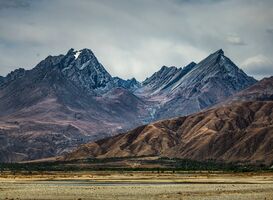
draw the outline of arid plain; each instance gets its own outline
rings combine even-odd
[[[150,199],[221,199],[273,199],[273,173],[239,173],[205,172],[151,172],[112,172],[103,171],[101,172],[49,172],[26,174],[13,174],[6,172],[2,172],[0,180],[0,199],[77,199],[75,200],[84,199]]]

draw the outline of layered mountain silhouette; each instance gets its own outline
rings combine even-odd
[[[273,100],[272,96],[273,90],[273,77],[264,79],[252,86],[235,95],[226,102],[211,109],[184,117],[174,118],[160,121],[139,127],[129,132],[87,144],[80,147],[75,151],[65,156],[66,161],[67,160],[95,157],[101,158],[114,157],[153,156],[190,159],[202,161],[211,160],[223,162],[233,162],[240,163],[273,165]]]
[[[65,55],[49,56],[31,70],[18,69],[12,72],[5,77],[0,77],[0,161],[7,162],[36,159],[59,155],[72,150],[81,144],[123,132],[132,128],[158,120],[172,117],[183,116],[201,111],[222,102],[236,93],[254,84],[256,80],[248,76],[229,59],[224,54],[223,50],[218,50],[197,64],[193,62],[182,68],[165,66],[141,83],[134,79],[124,80],[118,77],[112,77],[97,59],[92,51],[88,49],[77,50],[71,49]]]

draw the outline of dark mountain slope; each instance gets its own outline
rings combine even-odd
[[[228,99],[228,101],[232,102],[237,100],[238,101],[243,101],[259,100],[264,101],[269,100],[273,100],[273,76],[271,77],[262,79],[262,80],[244,90],[241,91],[236,94]]]

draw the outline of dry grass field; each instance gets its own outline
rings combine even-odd
[[[72,172],[74,173],[52,172],[34,173],[30,175],[18,174],[2,173],[0,180],[0,199],[60,199],[64,200],[69,199],[81,200],[88,199],[99,199],[103,200],[112,199],[129,199],[133,200],[138,199],[144,200],[161,199],[181,199],[185,200],[190,199],[213,199],[217,200],[222,199],[248,199],[246,200],[259,199],[265,200],[273,199],[273,173],[209,173],[205,172],[197,173],[181,172],[177,173],[167,172],[162,173],[150,172],[105,172]]]

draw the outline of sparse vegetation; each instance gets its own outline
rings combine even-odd
[[[90,158],[82,160],[66,161],[47,162],[31,163],[0,163],[0,171],[10,171],[15,174],[22,171],[25,173],[30,174],[34,171],[83,171],[81,170],[90,171],[152,171],[156,172],[161,173],[165,171],[172,171],[173,173],[181,171],[214,171],[237,172],[246,172],[269,171],[273,171],[273,169],[264,165],[243,165],[231,163],[221,163],[213,161],[195,161],[186,159],[170,158],[144,159],[146,157],[129,157],[123,158],[117,157],[115,158],[106,158],[102,159],[94,158]],[[136,163],[139,165],[136,167],[130,167],[124,163]]]
[[[181,199],[185,200],[216,199],[237,199],[246,200],[251,199],[255,200],[262,199],[273,199],[273,173],[245,173],[213,172],[204,171],[200,172],[177,171],[176,173],[162,169],[158,169],[158,172],[152,171],[147,172],[119,171],[90,171],[56,172],[34,172],[30,175],[17,172],[18,174],[13,175],[9,172],[4,172],[0,177],[0,200],[5,199],[56,199],[60,200],[75,199],[104,199],[129,199],[134,200],[141,199],[145,200],[156,199],[167,199],[172,200]]]

